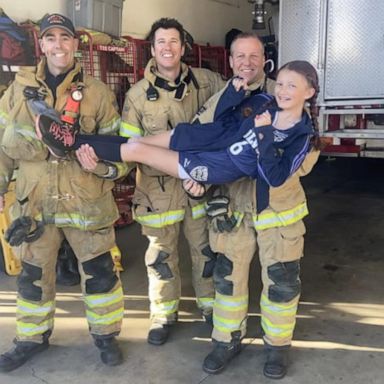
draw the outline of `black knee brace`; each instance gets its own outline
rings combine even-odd
[[[23,261],[22,264],[22,269],[20,274],[17,279],[18,291],[21,297],[27,300],[36,301],[40,301],[42,298],[42,288],[35,285],[34,282],[42,279],[42,270],[40,267],[34,266]]]
[[[118,278],[114,270],[114,264],[110,252],[107,252],[91,260],[82,263],[83,269],[86,274],[93,277],[86,280],[86,293],[90,294],[105,293],[110,291],[114,287],[118,280]]]
[[[268,267],[268,277],[272,280],[274,284],[269,287],[268,294],[269,299],[273,302],[281,303],[290,301],[301,293],[301,282],[299,276],[300,271],[300,267],[299,260],[295,261],[282,263],[282,262],[276,263]]]
[[[233,265],[232,261],[227,258],[224,254],[218,253],[217,256],[217,260],[214,269],[213,277],[215,286],[215,290],[221,294],[230,296],[233,295],[233,282],[226,280],[225,277],[232,274],[233,269]]]
[[[203,271],[202,276],[204,278],[208,278],[213,276],[213,273],[217,258],[217,253],[213,252],[209,245],[208,245],[202,249],[201,253],[205,256],[209,258],[209,260],[205,262]]]
[[[160,250],[154,262],[154,263],[148,265],[148,267],[152,269],[152,270],[160,280],[164,280],[172,278],[173,276],[172,272],[169,266],[165,261],[170,255],[170,254],[162,250]]]

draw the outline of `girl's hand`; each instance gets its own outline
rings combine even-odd
[[[237,92],[244,88],[245,92],[248,88],[248,85],[245,79],[237,76],[233,78],[232,83],[233,86]]]
[[[204,185],[197,182],[191,179],[184,179],[182,182],[182,186],[185,191],[191,198],[196,199],[202,198],[205,194],[206,190]]]
[[[95,170],[96,167],[99,159],[98,158],[94,151],[94,149],[87,144],[83,144],[80,148],[76,150],[76,156],[84,170],[91,171]]]
[[[265,112],[259,115],[256,115],[254,120],[255,124],[255,127],[259,127],[263,126],[270,125],[272,124],[271,115],[269,112],[270,111],[265,111]]]

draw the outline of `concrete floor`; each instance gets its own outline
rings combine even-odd
[[[302,265],[303,291],[293,346],[290,357],[291,363],[288,375],[280,382],[289,384],[382,383],[384,356],[384,251],[384,160],[342,159],[328,161],[322,160],[305,180],[311,215],[306,219],[307,229],[305,255]],[[121,340],[126,362],[115,368],[109,368],[100,363],[97,349],[91,344],[78,287],[58,289],[56,322],[50,349],[10,374],[0,374],[0,384],[75,383],[153,384],[158,383],[222,384],[271,383],[261,374],[264,360],[261,344],[258,300],[260,291],[259,268],[256,258],[251,271],[249,328],[243,351],[221,375],[206,375],[201,368],[202,360],[211,349],[209,327],[202,322],[194,302],[189,273],[190,264],[187,258],[181,262],[183,281],[180,321],[174,328],[168,343],[158,348],[146,343],[148,316],[147,279],[142,256],[146,247],[146,240],[141,236],[138,224],[118,231],[118,242],[123,252],[125,270],[122,275],[125,294],[125,316]],[[0,352],[9,349],[14,333],[15,299],[15,278],[0,274]]]

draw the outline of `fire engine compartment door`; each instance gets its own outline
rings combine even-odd
[[[384,1],[372,0],[359,1],[341,0],[328,0],[326,36],[324,98],[329,100],[334,99],[351,99],[382,98],[384,94],[384,23],[383,19],[384,11]]]
[[[325,0],[280,0],[279,17],[279,66],[294,60],[306,60],[316,66],[319,61],[319,57],[321,28],[322,2]]]

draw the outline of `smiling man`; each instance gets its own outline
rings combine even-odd
[[[214,344],[212,351],[204,359],[203,368],[207,373],[217,374],[223,371],[234,357],[241,352],[241,340],[246,336],[249,293],[248,283],[250,264],[257,251],[259,257],[263,287],[260,303],[261,315],[261,323],[266,357],[263,372],[266,377],[280,380],[288,371],[288,351],[292,340],[300,291],[300,260],[303,255],[303,250],[305,227],[302,220],[308,213],[304,192],[299,178],[310,172],[319,155],[319,151],[315,150],[309,153],[300,168],[284,183],[277,188],[270,187],[266,194],[262,185],[249,178],[243,178],[229,184],[220,186],[216,191],[217,196],[209,200],[211,222],[210,229],[210,246],[218,255],[215,268],[215,299],[212,337]],[[294,84],[277,84],[266,76],[264,69],[265,62],[263,45],[259,37],[252,33],[240,33],[233,41],[231,47],[230,65],[235,76],[239,76],[247,80],[250,94],[263,92],[274,93],[285,106],[292,106],[296,99]],[[206,104],[205,109],[198,117],[200,122],[204,123],[212,121],[221,92]],[[267,203],[264,196],[268,196]]]
[[[149,282],[149,291],[151,324],[148,336],[148,343],[159,346],[167,341],[171,324],[176,323],[181,291],[178,248],[181,225],[189,244],[192,263],[192,281],[196,294],[198,307],[207,321],[211,323],[212,307],[214,296],[212,276],[214,261],[214,256],[209,247],[203,201],[189,199],[182,187],[181,181],[147,166],[139,165],[137,171],[137,186],[134,198],[134,217],[142,226],[144,235],[148,238],[149,244],[145,257]],[[149,34],[152,57],[145,69],[144,77],[127,92],[122,116],[121,135],[128,137],[153,135],[174,128],[178,123],[189,122],[206,100],[225,85],[219,74],[200,68],[190,68],[181,61],[185,51],[185,38],[183,26],[176,19],[162,18],[154,23]]]
[[[55,269],[58,252],[63,239],[67,239],[79,262],[79,268],[89,330],[100,353],[102,362],[107,365],[116,365],[122,362],[122,354],[115,338],[120,332],[123,315],[123,294],[120,280],[115,271],[110,250],[116,244],[113,224],[118,217],[118,211],[112,194],[113,180],[126,174],[127,166],[116,163],[99,163],[92,169],[83,169],[74,157],[69,156],[59,159],[51,155],[47,147],[35,135],[35,113],[42,113],[47,106],[57,109],[57,117],[71,130],[96,134],[117,134],[120,126],[120,119],[113,94],[105,84],[84,74],[80,65],[74,58],[79,43],[72,22],[61,14],[52,14],[44,17],[40,27],[40,48],[45,55],[36,68],[22,68],[0,101],[0,134],[2,138],[0,156],[0,210],[3,210],[4,200],[3,195],[7,190],[13,169],[18,165],[16,185],[16,202],[12,208],[13,216],[31,222],[37,230],[25,233],[25,238],[19,238],[23,221],[14,221],[9,237],[15,245],[21,244],[18,248],[22,264],[22,270],[18,278],[18,288],[15,347],[0,356],[0,372],[7,372],[18,368],[33,356],[49,348],[49,338],[53,330],[55,306]]]

